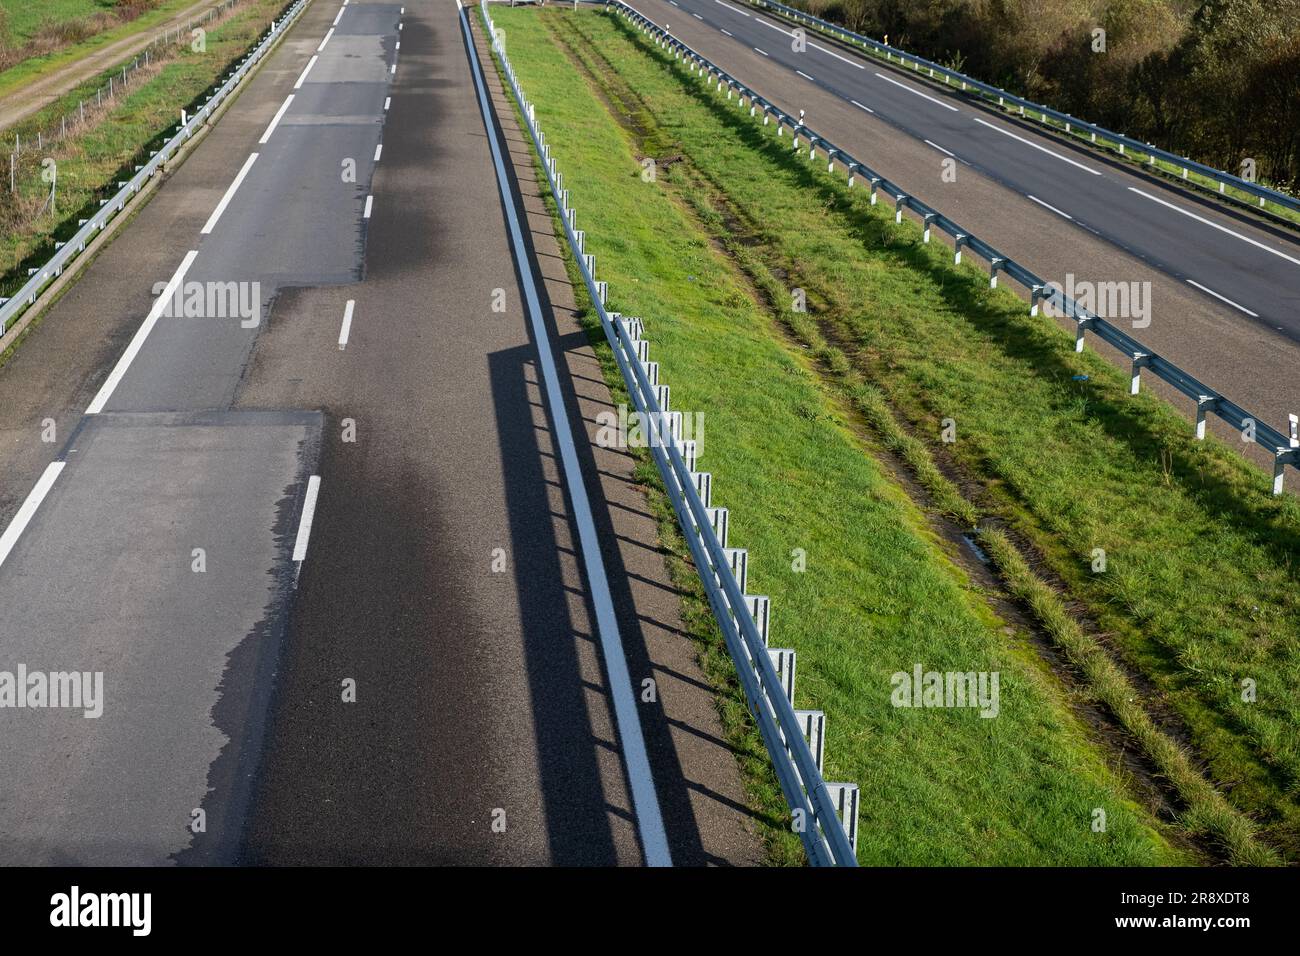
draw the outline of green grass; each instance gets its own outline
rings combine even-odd
[[[1290,691],[1300,679],[1300,590],[1296,586],[1294,555],[1300,552],[1300,508],[1294,497],[1269,498],[1266,476],[1216,441],[1194,442],[1187,422],[1156,398],[1127,396],[1127,376],[1093,353],[1073,354],[1072,339],[1054,325],[1026,316],[1023,304],[970,268],[953,269],[949,252],[921,245],[914,226],[894,226],[882,209],[870,209],[865,194],[790,153],[788,137],[780,141],[720,97],[701,99],[699,81],[641,54],[623,29],[604,17],[581,16],[568,21],[596,40],[622,78],[645,97],[645,119],[670,152],[686,153],[705,181],[682,187],[706,194],[702,206],[722,197],[787,285],[808,288],[816,326],[846,346],[852,361],[910,432],[977,484],[981,508],[1005,519],[1037,549],[1127,665],[1144,674],[1156,688],[1159,706],[1171,709],[1238,808],[1258,817],[1270,838],[1293,854],[1300,842],[1296,795],[1300,782],[1300,705]],[[941,418],[957,421],[958,442],[938,443]],[[1088,567],[1094,547],[1107,550],[1108,571],[1094,575]],[[1242,700],[1241,680],[1257,681],[1257,701]],[[507,18],[517,32],[535,11]]]
[[[925,517],[864,449],[854,426],[800,349],[790,344],[735,264],[713,246],[707,232],[663,172],[658,183],[643,183],[634,145],[547,34],[553,11],[493,10],[508,36],[508,48],[565,174],[614,309],[642,317],[677,408],[705,411],[702,466],[713,473],[719,503],[730,505],[733,543],[750,548],[752,592],[772,596],[774,644],[799,650],[798,704],[827,710],[830,729],[826,776],[863,786],[859,856],[863,863],[1149,865],[1194,862],[1135,798],[1125,777],[1075,714],[1068,696],[1020,634],[1009,634],[965,575],[945,556]],[[926,670],[999,671],[1002,709],[996,719],[982,719],[971,710],[905,709],[890,706],[891,676],[920,662]],[[745,762],[751,794],[764,818],[782,818],[782,804],[752,757]],[[732,685],[723,702],[724,722],[753,750]],[[766,832],[776,860],[789,861],[792,837],[775,827]],[[687,608],[688,623],[698,635],[708,627],[697,603]],[[607,367],[611,360],[589,308],[585,318]],[[719,673],[716,633],[703,652],[710,673]],[[1094,808],[1107,810],[1106,832],[1091,830]],[[609,21],[583,12],[584,28],[607,30]],[[792,570],[792,550],[806,550],[807,571]]]
[[[7,95],[45,74],[75,62],[105,45],[151,30],[181,10],[191,5],[194,0],[162,0],[158,5],[136,18],[78,42],[43,55],[30,57],[0,72],[0,96]],[[10,26],[16,40],[21,42],[29,37],[46,18],[58,22],[110,9],[111,5],[98,0],[0,0],[0,7],[8,12]]]
[[[19,202],[29,208],[48,194],[49,185],[41,181],[39,159],[50,155],[58,164],[57,214],[31,220],[13,211],[11,197],[2,196],[9,219],[0,237],[0,288],[10,290],[26,280],[26,267],[53,254],[53,241],[75,232],[77,218],[86,218],[102,196],[116,191],[115,181],[127,178],[133,163],[142,162],[141,153],[174,128],[181,106],[190,106],[253,44],[285,5],[285,0],[248,0],[230,17],[213,25],[208,34],[205,54],[183,47],[153,75],[129,86],[105,114],[79,134],[26,157],[19,181]],[[50,118],[74,110],[78,99],[97,88],[104,78],[95,78],[31,119],[32,125],[49,124]]]

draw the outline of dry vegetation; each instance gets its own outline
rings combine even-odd
[[[19,39],[9,22],[10,14],[4,6],[0,6],[0,70],[7,69],[30,58],[47,55],[135,19],[157,5],[161,0],[117,0],[113,4],[89,13],[71,16],[59,14],[58,4],[51,4],[51,11],[43,17],[38,27],[26,38]]]

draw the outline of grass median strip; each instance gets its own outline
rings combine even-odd
[[[610,284],[611,308],[644,318],[653,352],[673,390],[673,407],[702,413],[707,424],[700,466],[713,473],[720,504],[730,505],[733,543],[750,549],[751,591],[772,596],[774,643],[799,651],[797,706],[822,708],[828,715],[827,777],[858,782],[863,788],[859,859],[870,864],[1151,864],[1195,862],[1196,856],[1171,839],[1168,828],[1135,799],[1126,778],[1075,715],[1066,694],[1019,633],[1009,633],[965,575],[944,554],[924,516],[863,447],[807,356],[785,339],[735,264],[714,245],[685,202],[661,181],[643,182],[639,155],[600,99],[549,35],[550,12],[497,10],[493,14],[506,31],[508,53],[531,95],[572,194],[601,278]],[[982,717],[976,707],[900,707],[900,675],[910,679],[918,664],[924,672],[1000,675],[997,717]],[[795,859],[779,800],[754,760],[750,736],[746,769],[775,860]],[[737,707],[733,685],[722,706],[728,729],[745,743],[743,708]],[[710,673],[719,674],[716,633],[703,651]],[[698,604],[686,616],[696,634],[710,630]],[[666,533],[664,542],[681,556],[681,543]],[[610,369],[610,355],[596,335],[597,348]],[[640,475],[650,481],[653,468],[643,461]]]
[[[589,38],[619,77],[640,95],[638,122],[658,139],[647,151],[687,157],[703,182],[682,187],[724,197],[728,216],[742,216],[750,255],[762,257],[782,278],[809,296],[808,320],[844,347],[840,356],[866,379],[860,391],[906,425],[895,451],[913,463],[930,450],[972,486],[978,510],[1007,522],[1083,608],[1120,661],[1152,682],[1160,707],[1169,707],[1190,730],[1190,741],[1239,811],[1257,819],[1269,840],[1294,855],[1300,839],[1296,794],[1300,776],[1299,707],[1290,689],[1300,677],[1300,596],[1293,563],[1300,537],[1300,508],[1295,498],[1270,499],[1265,475],[1217,441],[1195,442],[1184,419],[1157,398],[1127,396],[1127,376],[1095,353],[1074,354],[1067,334],[1042,319],[1032,319],[1011,293],[987,290],[987,278],[971,268],[953,269],[949,252],[920,244],[917,228],[894,225],[886,211],[869,207],[865,190],[852,190],[746,115],[611,17],[541,18],[558,32]],[[937,504],[960,516],[960,501]],[[944,442],[945,418],[954,426]]]

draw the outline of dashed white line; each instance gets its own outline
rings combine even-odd
[[[759,48],[755,47],[753,49],[765,57],[770,56],[766,52]]]
[[[316,507],[321,480],[319,475],[313,475],[309,479],[299,526],[295,542],[292,558],[293,562],[301,562],[305,559]]]
[[[346,303],[342,324],[338,340],[338,346],[340,350],[344,349],[348,340],[355,304],[355,300],[348,299]]]
[[[334,28],[332,25],[318,47],[317,51],[318,53],[322,51],[334,33]]]
[[[874,110],[855,100],[850,99],[850,102],[855,106],[869,113],[874,114]]]
[[[395,62],[391,67],[390,70],[390,75],[391,75],[395,74],[396,66]]]
[[[1030,200],[1047,209],[1069,220],[1073,221],[1073,217],[1067,213],[1057,208],[1030,194],[1026,194]]]
[[[210,234],[259,155],[252,152],[220,201],[201,231],[202,234]]]
[[[721,32],[726,36],[734,38],[734,37],[735,36],[725,29],[721,29]]]
[[[97,414],[101,412],[159,318],[170,302],[177,288],[183,281],[197,254],[197,249],[188,252],[162,293],[158,296],[146,318],[129,344],[120,359],[87,409],[86,414]]]
[[[294,99],[294,95],[290,94],[274,116],[260,140],[259,144],[266,144],[285,113]]]
[[[341,6],[333,22],[333,26],[337,26],[342,15],[345,7]]]
[[[388,112],[390,105],[391,101],[391,97],[386,97],[383,109]]]
[[[808,74],[807,74],[800,70],[794,71],[799,75],[810,81],[815,82],[815,78]]]
[[[373,195],[368,195],[366,199],[363,215],[363,218],[369,219],[371,215],[373,202]]]
[[[704,21],[703,20],[704,18],[698,14],[692,13],[692,16],[698,20]]]
[[[382,151],[382,142],[376,145],[373,161],[377,163],[380,159]]]
[[[395,45],[395,50],[400,50],[401,45],[400,41],[397,41]]]
[[[293,87],[294,90],[299,90],[318,59],[317,55],[313,55],[310,59],[305,68]]]
[[[670,0],[670,3],[674,6],[679,8],[679,4],[675,1],[677,0]]]
[[[976,122],[1016,140],[1024,144],[1094,175],[1101,175],[1100,171],[1096,170],[1032,141],[979,118],[975,117]]]
[[[1186,279],[1187,282],[1202,291],[1244,313],[1253,318],[1259,318],[1258,314],[1246,308],[1222,295],[1191,279]]]
[[[1290,262],[1300,265],[1300,260],[1281,252],[1251,238],[1186,210],[1174,204],[1147,193],[1134,187],[1127,187],[1130,191],[1162,205],[1211,227],[1248,243]]]
[[[5,561],[65,465],[65,461],[56,461],[49,464],[0,538],[0,566]]]
[[[814,42],[809,41],[808,45],[839,60],[859,69],[865,69],[865,65],[843,56]]]
[[[749,13],[724,2],[721,0],[715,0],[718,4],[743,16],[750,17]]]
[[[910,86],[893,79],[876,71],[876,76],[892,84],[917,95],[933,103],[951,111],[960,112],[957,108]]]
[[[939,151],[951,157],[956,158],[954,153],[925,138],[924,142]]]

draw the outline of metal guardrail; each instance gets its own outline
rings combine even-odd
[[[1227,186],[1257,197],[1260,207],[1269,202],[1295,212],[1300,212],[1300,199],[1099,126],[1015,95],[951,69],[849,30],[844,27],[772,0],[744,0],[751,6],[770,9],[789,19],[816,27],[850,44],[864,47],[892,62],[895,58],[904,69],[910,64],[915,71],[926,70],[931,78],[942,77],[946,83],[958,83],[962,91],[978,93],[1004,107],[1008,104],[1019,109],[1021,115],[1037,113],[1045,125],[1051,120],[1062,126],[1066,135],[1087,134],[1093,144],[1100,137],[1113,143],[1119,155],[1127,155],[1126,149],[1146,155],[1151,166],[1158,160],[1182,170],[1182,179],[1194,185],[1202,185],[1189,178],[1189,173],[1196,173],[1219,184],[1218,194],[1223,195]]]
[[[726,547],[726,509],[711,508],[712,478],[694,470],[696,443],[681,436],[682,413],[668,411],[668,387],[658,380],[658,364],[650,361],[642,320],[606,311],[607,285],[596,280],[594,256],[585,252],[585,233],[576,228],[576,214],[545,136],[537,122],[535,104],[525,96],[487,8],[487,0],[479,1],[493,50],[512,89],[563,222],[565,236],[636,409],[648,426],[648,443],[717,622],[791,811],[793,823],[812,865],[856,866],[857,785],[824,782],[821,769],[825,738],[825,715],[819,711],[796,711],[793,706],[794,651],[767,647],[768,598],[745,594],[747,551]]]
[[[284,31],[288,29],[311,0],[297,0],[267,32],[256,48],[242,59],[234,70],[196,113],[179,126],[178,131],[109,199],[101,201],[101,208],[88,219],[81,222],[79,230],[65,242],[57,244],[56,252],[43,266],[30,270],[32,276],[12,297],[0,300],[0,335],[7,331],[11,322],[34,303],[45,286],[59,277],[68,264],[85,250],[86,246],[148,181],[182,146],[238,86]]]
[[[1197,403],[1196,438],[1204,439],[1206,415],[1212,414],[1274,454],[1273,494],[1281,494],[1285,465],[1300,469],[1300,422],[1292,415],[1287,436],[1144,345],[1112,323],[1086,309],[1025,267],[901,188],[813,130],[689,47],[621,0],[604,0],[606,7],[612,7],[655,40],[658,45],[673,51],[676,59],[685,61],[720,91],[726,86],[728,100],[735,94],[738,106],[748,97],[751,117],[761,108],[764,126],[775,117],[778,135],[789,126],[797,150],[801,134],[808,140],[810,162],[819,145],[827,155],[827,169],[832,172],[837,160],[847,172],[850,187],[859,176],[870,183],[872,205],[881,189],[895,201],[895,222],[901,222],[905,208],[920,217],[924,242],[929,243],[933,227],[954,239],[954,264],[960,264],[963,249],[968,249],[989,264],[991,287],[996,287],[999,273],[1004,273],[1030,292],[1030,315],[1039,315],[1040,303],[1048,303],[1076,323],[1075,352],[1083,351],[1085,332],[1089,331],[1131,359],[1131,394],[1138,394],[1141,370],[1146,369]]]

